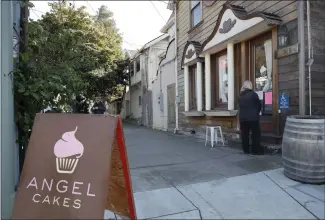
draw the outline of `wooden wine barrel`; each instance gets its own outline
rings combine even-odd
[[[325,144],[324,140],[325,132],[325,118],[321,116],[288,116],[285,125],[282,144],[282,154],[284,169],[284,173],[288,178],[305,183],[319,184],[325,182]]]

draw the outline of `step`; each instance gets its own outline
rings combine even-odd
[[[262,133],[261,136],[261,142],[265,142],[271,144],[275,144],[275,145],[283,143],[282,142],[282,136],[271,133]]]
[[[282,146],[279,144],[273,144],[262,142],[261,141],[261,146],[263,146],[265,154],[281,154],[282,152]],[[231,147],[238,149],[242,149],[241,140],[239,139],[228,139],[228,146]],[[251,144],[250,145],[251,147]]]
[[[277,135],[273,133],[262,132],[261,135],[261,142],[265,142],[265,143],[274,145],[281,144],[282,140],[282,136],[281,135]],[[240,134],[240,131],[236,129],[223,128],[223,132],[225,133],[232,134]]]

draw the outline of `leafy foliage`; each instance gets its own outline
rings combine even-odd
[[[51,11],[42,16],[40,20],[28,22],[28,47],[26,52],[20,54],[18,63],[14,73],[15,117],[18,129],[20,146],[27,146],[35,114],[49,106],[59,107],[57,111],[68,112],[88,113],[90,102],[97,96],[106,97],[120,94],[121,86],[126,85],[126,66],[128,61],[124,59],[121,47],[122,38],[113,19],[113,13],[103,6],[99,10],[97,16],[93,17],[86,12],[85,7],[75,8],[69,7],[67,3],[49,3]]]

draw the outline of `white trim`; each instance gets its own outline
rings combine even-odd
[[[211,58],[210,54],[205,54],[205,109],[207,110],[211,110],[211,76]]]
[[[159,42],[167,38],[168,37],[170,36],[168,34],[164,34],[151,41],[145,44],[140,50],[141,52],[141,50],[146,49]]]
[[[166,35],[168,31],[170,27],[171,28],[174,23],[175,23],[174,19],[175,15],[174,11],[173,11],[167,22],[160,31],[162,33],[166,33]]]
[[[226,45],[229,40],[233,42],[239,42],[250,38],[260,34],[272,28],[265,22],[263,18],[259,17],[255,17],[247,20],[242,20],[236,17],[231,9],[227,9],[224,13],[220,22],[220,26],[217,31],[215,35],[205,46],[202,50],[202,54],[208,53],[212,54],[222,50],[226,48]],[[225,33],[219,33],[219,29],[223,28],[223,23],[229,19],[232,21],[236,20],[235,25],[231,28],[229,32]]]
[[[190,62],[196,59],[197,59],[196,49],[195,48],[193,44],[189,44],[185,52],[184,56],[184,60],[183,64],[184,66],[186,65]],[[190,58],[186,58],[186,56],[189,50],[195,51],[194,52],[194,53],[192,57]]]
[[[227,56],[228,74],[228,110],[234,110],[234,89],[235,85],[234,74],[234,48],[233,43],[228,43],[227,46]]]
[[[184,68],[184,96],[185,110],[186,112],[189,111],[189,68],[190,67],[186,66]]]
[[[197,62],[197,72],[196,70],[197,78],[196,86],[197,106],[197,111],[202,111],[203,107],[203,102],[202,97],[203,99],[202,86],[203,81],[202,78],[202,64],[201,62]]]
[[[137,58],[141,53],[141,51],[146,49],[159,42],[167,38],[168,36],[169,38],[169,34],[164,34],[152,40],[147,43],[141,48],[138,50],[137,51],[131,58],[131,60],[133,60]]]

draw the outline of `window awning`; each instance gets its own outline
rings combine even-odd
[[[204,58],[199,57],[199,54],[201,49],[201,45],[199,42],[193,41],[188,41],[185,46],[183,52],[181,66],[182,64],[182,68],[185,66],[189,65],[193,65],[194,64],[198,61]]]
[[[262,12],[256,12],[248,14],[243,7],[225,4],[222,9],[217,20],[215,27],[212,33],[202,45],[200,53],[201,56],[207,53],[215,53],[222,50],[226,48],[226,44],[229,42],[237,43],[251,38],[265,32],[270,29],[275,25],[281,24],[282,20],[276,15],[268,13]]]

